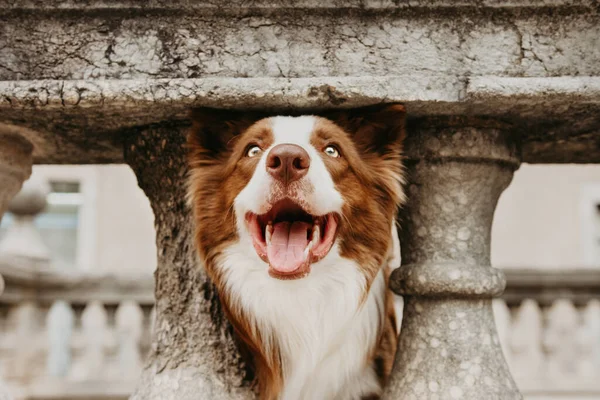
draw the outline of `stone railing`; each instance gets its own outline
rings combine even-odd
[[[151,277],[130,281],[113,277],[80,277],[55,273],[36,274],[24,271],[22,265],[17,267],[1,264],[0,271],[6,282],[6,290],[0,301],[0,347],[1,375],[17,399],[126,399],[133,391],[145,356],[149,350],[153,316],[153,285]],[[507,270],[508,285],[504,296],[494,301],[496,321],[502,346],[514,377],[526,399],[555,399],[574,400],[600,397],[600,271],[567,271],[558,273],[526,270]],[[478,369],[465,366],[465,380]]]
[[[0,275],[4,277],[5,289],[0,298],[0,376],[15,399],[126,399],[133,391],[150,347],[154,303],[152,275],[132,278],[83,274],[76,271],[63,271],[54,267],[49,253],[33,223],[34,217],[45,208],[47,189],[42,181],[29,180],[8,207],[15,220],[0,242]]]
[[[570,400],[600,398],[600,270],[567,270],[555,272],[524,270],[507,270],[507,290],[502,298],[494,301],[494,308],[497,326],[504,353],[517,384],[527,399],[549,398]]]
[[[129,281],[112,277],[80,277],[48,272],[42,274],[23,271],[22,266],[14,267],[0,263],[0,272],[6,281],[6,290],[0,299],[0,374],[16,399],[125,399],[133,392],[146,355],[149,351],[153,317],[153,277]]]

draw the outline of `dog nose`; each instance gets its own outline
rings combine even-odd
[[[271,149],[267,156],[266,165],[267,171],[276,179],[286,185],[301,178],[307,174],[310,163],[310,158],[307,152],[300,146],[293,144],[279,144]]]

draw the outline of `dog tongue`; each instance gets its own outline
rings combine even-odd
[[[308,244],[308,232],[311,227],[309,223],[297,221],[292,223],[285,221],[274,224],[273,233],[271,237],[271,242],[267,249],[267,254],[270,266],[275,270],[282,273],[289,273],[294,271],[301,267],[305,262],[304,251]]]

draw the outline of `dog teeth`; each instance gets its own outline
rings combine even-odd
[[[308,257],[313,246],[314,242],[312,240],[305,249],[303,255],[304,259],[306,260]]]
[[[265,232],[265,240],[267,245],[270,245],[273,232],[273,227],[272,222],[269,222],[266,227]]]
[[[312,234],[311,243],[318,243],[320,240],[320,229],[319,225],[314,225]]]
[[[310,252],[315,245],[319,243],[320,239],[320,230],[319,225],[315,224],[313,227],[312,235],[311,240],[308,245],[304,251],[304,259],[307,259],[310,253]]]

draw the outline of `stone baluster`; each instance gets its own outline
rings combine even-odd
[[[150,311],[149,320],[149,330],[152,335],[155,331],[156,325],[156,308],[157,307],[153,306]]]
[[[30,177],[33,160],[33,147],[30,142],[17,133],[15,129],[0,123],[0,221],[7,208],[10,201],[19,191],[24,181]]]
[[[143,313],[141,307],[136,303],[132,301],[124,301],[119,306],[116,312],[116,322],[117,336],[119,376],[120,379],[134,379],[139,375],[142,365],[142,358],[140,352],[140,344],[143,332]]]
[[[566,299],[558,299],[553,304],[547,314],[547,325],[544,337],[544,344],[547,354],[547,367],[548,377],[552,379],[560,379],[570,377],[574,377],[577,373],[577,364],[580,350],[577,341],[577,335],[579,324],[578,312],[570,300]]]
[[[81,318],[83,347],[81,357],[78,361],[77,367],[72,368],[72,377],[76,380],[96,380],[102,377],[106,371],[104,370],[105,362],[105,351],[109,337],[107,322],[107,314],[102,303],[98,301],[92,301],[87,305],[82,314]]]
[[[531,299],[525,299],[519,308],[514,320],[511,336],[510,346],[512,351],[512,371],[519,382],[534,378],[539,378],[543,375],[544,359],[544,355],[542,349],[542,342],[543,326],[542,313],[537,302]]]
[[[582,323],[579,340],[581,357],[578,370],[580,376],[586,379],[596,379],[600,378],[600,301],[593,299],[587,305],[582,312]]]
[[[151,126],[130,135],[125,147],[125,159],[137,176],[138,183],[148,197],[154,213],[158,254],[156,276],[156,307],[151,351],[136,390],[132,396],[131,400],[160,400],[170,398],[181,400],[222,400],[255,398],[252,388],[252,380],[247,374],[231,333],[232,329],[223,314],[215,288],[199,265],[193,239],[193,228],[190,210],[185,200],[187,187],[186,182],[185,127],[172,125]]]
[[[147,336],[148,340],[149,347],[149,353],[152,354],[155,350],[156,352],[156,347],[155,342],[151,339],[153,338],[156,331],[156,318],[157,320],[156,312],[156,308],[157,307],[153,306],[150,311],[148,327],[149,336]]]
[[[64,377],[67,375],[71,365],[71,342],[74,324],[74,313],[70,305],[66,301],[58,300],[52,305],[48,313],[47,318],[48,350],[47,364],[46,365],[48,375],[54,377]]]
[[[408,180],[408,203],[400,210],[402,266],[393,272],[390,282],[391,288],[404,297],[403,323],[392,376],[382,398],[389,400],[480,399],[522,399],[512,378],[502,352],[494,321],[491,299],[503,291],[505,282],[502,272],[490,267],[490,240],[493,215],[499,196],[508,185],[519,163],[514,146],[502,126],[494,122],[452,118],[444,120],[415,121],[409,126],[405,149]]]
[[[50,189],[48,183],[32,177],[24,183],[20,192],[10,202],[8,209],[14,216],[14,220],[0,244],[0,259],[4,264],[23,269],[36,270],[50,266],[50,253],[34,223],[35,217],[45,209],[47,203],[46,199]]]
[[[9,319],[12,329],[9,340],[14,350],[14,356],[9,364],[8,375],[13,379],[22,383],[26,383],[44,371],[39,368],[43,368],[43,356],[41,338],[41,317],[39,307],[33,302],[27,301],[18,304],[11,312]]]

